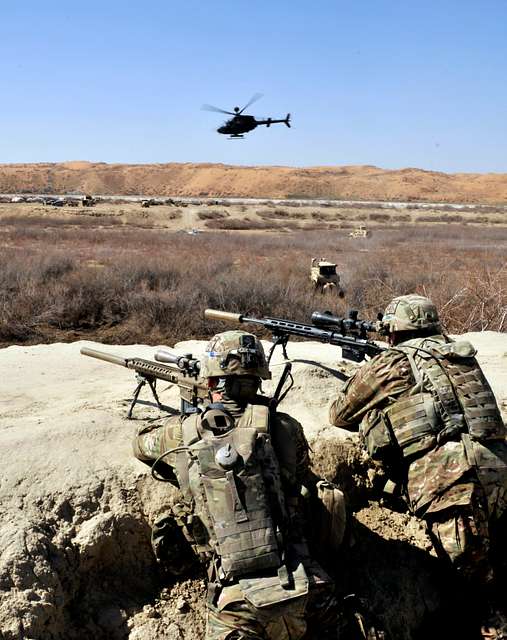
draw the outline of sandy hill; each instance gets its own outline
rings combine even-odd
[[[0,192],[64,193],[76,191],[112,195],[117,194],[130,195],[214,197],[259,197],[278,198],[299,197],[378,200],[403,200],[488,203],[493,204],[507,202],[507,174],[449,174],[410,168],[398,170],[387,170],[370,166],[319,167],[303,168],[281,167],[249,167],[218,164],[180,164],[176,163],[135,165],[96,163],[75,161],[66,163],[10,164],[0,165]]]

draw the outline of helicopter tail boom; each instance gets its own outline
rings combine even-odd
[[[256,124],[259,125],[264,125],[268,127],[269,127],[273,124],[279,123],[283,123],[284,124],[289,128],[291,127],[290,120],[290,113],[288,113],[285,119],[275,119],[269,118],[265,120],[256,120]]]

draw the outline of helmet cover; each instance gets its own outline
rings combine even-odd
[[[412,331],[432,329],[437,333],[441,331],[438,313],[436,307],[430,299],[416,294],[411,294],[394,298],[388,305],[380,322],[381,328],[381,333],[390,333],[404,331]]]
[[[257,376],[263,379],[270,379],[271,375],[266,360],[264,350],[261,343],[255,335],[237,329],[216,334],[207,345],[204,356],[201,361],[201,375],[206,378],[211,377],[217,377],[221,378],[234,375],[242,375]]]

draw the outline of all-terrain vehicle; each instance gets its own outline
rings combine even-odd
[[[315,290],[324,293],[335,293],[340,297],[344,297],[345,293],[340,284],[340,277],[336,270],[338,265],[328,261],[323,258],[319,260],[312,258],[311,262],[310,279]]]

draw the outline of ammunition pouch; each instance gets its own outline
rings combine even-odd
[[[386,422],[384,414],[377,409],[373,409],[366,414],[360,425],[360,434],[366,449],[373,460],[381,461],[385,460],[388,451],[392,449],[395,444],[391,435],[389,426]]]
[[[240,579],[239,584],[245,599],[255,607],[260,608],[266,607],[297,599],[307,595],[309,591],[309,580],[303,564],[300,562],[294,570],[289,572],[290,581],[287,586],[283,586],[279,576],[277,575],[257,578],[245,579]]]
[[[409,458],[433,448],[437,443],[439,432],[439,420],[432,394],[428,393],[418,393],[418,394],[400,399],[386,409],[384,413],[404,457]]]

